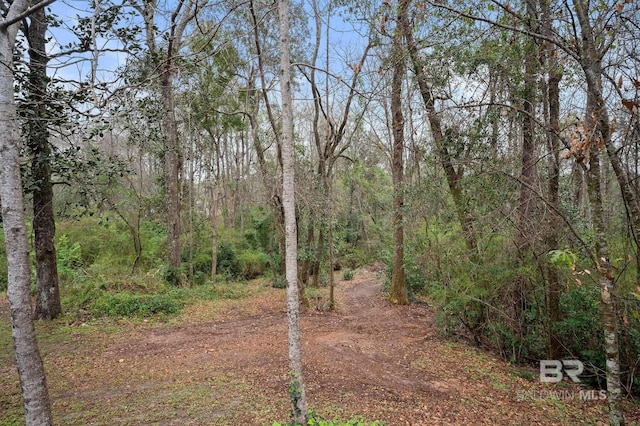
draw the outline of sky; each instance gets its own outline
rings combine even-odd
[[[50,63],[49,74],[65,80],[78,81],[86,81],[91,75],[91,53],[74,53],[70,55],[55,56],[68,49],[64,48],[70,43],[76,43],[77,39],[73,34],[73,28],[78,26],[79,18],[92,16],[92,12],[89,8],[88,1],[66,0],[57,0],[47,9],[61,20],[60,27],[49,27],[50,40],[47,45],[49,54],[53,57]],[[97,58],[98,62],[96,76],[97,81],[113,81],[113,71],[124,64],[128,55],[124,52],[118,52],[122,47],[118,41],[98,38],[96,42],[98,49],[102,51]]]

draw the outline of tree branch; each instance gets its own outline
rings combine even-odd
[[[0,22],[0,30],[4,30],[10,26],[22,20],[30,15],[34,12],[51,4],[56,0],[44,0],[27,9],[23,12],[17,15],[10,18],[5,18],[4,22]]]

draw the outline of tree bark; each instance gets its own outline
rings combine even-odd
[[[546,117],[548,157],[548,200],[554,211],[560,211],[559,185],[560,171],[560,141],[558,133],[560,129],[560,90],[559,85],[562,78],[557,56],[557,48],[553,45],[544,52],[548,78],[544,95],[546,100]],[[547,265],[547,292],[548,353],[549,359],[559,359],[561,354],[562,346],[554,327],[561,319],[560,299],[562,294],[562,287],[556,265]],[[555,214],[550,214],[547,227],[546,246],[549,251],[559,249],[557,219]],[[542,15],[542,31],[549,37],[553,36],[551,12],[547,0],[542,0],[540,3]]]
[[[24,203],[20,170],[20,146],[21,142],[14,99],[13,52],[19,21],[11,25],[4,24],[14,20],[27,9],[29,2],[25,0],[15,0],[10,7],[0,29],[0,132],[3,136],[0,140],[0,196],[8,269],[8,283],[7,296],[9,300],[14,350],[24,403],[26,425],[53,425],[44,367],[39,353],[32,315],[32,309],[30,295],[30,283],[31,279],[29,259],[29,251],[24,213]]]
[[[606,358],[606,372],[609,408],[609,421],[612,426],[624,425],[625,421],[621,407],[622,389],[621,390],[618,330],[613,272],[610,262],[604,222],[604,213],[600,186],[599,153],[601,146],[605,148],[621,188],[623,198],[632,213],[633,222],[631,227],[636,234],[640,229],[640,206],[628,184],[625,171],[621,166],[616,150],[611,140],[611,126],[602,90],[602,52],[598,52],[598,45],[589,17],[588,1],[578,0],[574,4],[582,38],[579,48],[581,66],[585,74],[587,85],[587,108],[585,112],[585,121],[589,133],[590,163],[587,175],[588,189],[592,210],[596,256],[600,276],[601,298]]]
[[[535,146],[535,124],[536,74],[538,55],[534,52],[538,49],[534,40],[530,38],[525,43],[524,76],[522,98],[523,107],[520,114],[522,127],[522,134],[521,183],[519,205],[519,217],[517,245],[520,252],[533,244],[532,207],[534,196],[532,189],[535,185],[535,167],[536,163]],[[529,19],[529,29],[534,30],[532,23],[536,16],[536,10],[532,0],[526,0],[526,13]]]
[[[27,144],[32,160],[31,165],[32,177],[35,183],[33,194],[33,224],[36,267],[36,301],[35,318],[41,320],[51,320],[61,315],[62,311],[60,299],[55,244],[55,225],[53,207],[53,188],[51,180],[49,133],[47,127],[47,85],[48,79],[46,73],[48,58],[46,52],[46,38],[47,24],[45,10],[40,8],[31,15],[27,33],[28,38],[30,63],[28,93],[30,111],[26,123]]]
[[[405,73],[405,66],[404,53],[402,47],[402,28],[397,28],[394,34],[392,51],[393,71],[391,87],[391,108],[393,141],[392,152],[393,213],[392,225],[393,229],[393,268],[389,298],[393,303],[404,305],[409,303],[406,286],[406,280],[404,266],[404,227],[403,223],[404,189],[404,164],[403,160],[404,150],[404,118],[402,110],[402,84]],[[400,14],[407,13],[408,0],[402,0],[400,4]]]
[[[176,284],[180,283],[181,249],[180,237],[181,231],[179,177],[180,176],[181,162],[180,147],[178,142],[173,85],[173,71],[172,64],[168,61],[161,79],[161,88],[164,107],[164,116],[163,121],[165,137],[164,164],[164,169],[166,204],[167,238],[170,266],[174,268]]]
[[[306,393],[303,379],[299,311],[299,299],[297,281],[297,234],[295,204],[295,155],[293,139],[293,112],[291,86],[291,76],[289,20],[289,0],[278,0],[278,9],[280,36],[280,84],[282,100],[282,141],[283,177],[282,186],[286,251],[285,258],[287,286],[287,305],[290,379],[289,391],[292,404],[292,421],[302,424],[307,424],[308,420]]]

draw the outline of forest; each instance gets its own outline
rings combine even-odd
[[[379,2],[343,0],[93,0],[3,0],[0,31],[0,194],[4,240],[0,241],[0,326],[4,349],[0,356],[0,424],[281,424],[611,424],[640,424],[640,38],[640,3],[629,0],[383,0]],[[130,418],[106,419],[65,392],[77,375],[98,380],[88,365],[106,355],[131,378],[151,367],[129,371],[129,353],[146,350],[168,332],[193,333],[193,341],[166,340],[165,352],[139,354],[172,357],[198,343],[218,347],[210,362],[235,373],[246,362],[260,380],[236,383],[229,372],[207,397],[190,388],[177,396],[166,385],[202,369],[174,360],[176,375],[152,382],[173,396],[145,420],[143,401]],[[357,373],[377,392],[397,392],[397,408],[373,402],[355,386],[344,391],[355,399],[349,403],[324,390]],[[490,379],[499,405],[469,394],[451,406],[430,398],[437,393],[479,391]],[[233,405],[277,378],[281,399]],[[380,367],[384,363],[415,368],[425,374],[421,382]],[[449,381],[432,377],[430,363],[457,376]],[[110,394],[104,391],[96,404],[118,399],[126,380]],[[584,403],[561,398],[574,392],[595,397]],[[272,354],[267,338],[283,347],[282,355]],[[214,415],[199,410],[207,404],[223,407]],[[527,406],[514,395],[535,395]],[[476,415],[460,409],[471,400]],[[260,353],[265,361],[254,365],[253,353]],[[263,327],[259,342],[249,332]],[[314,348],[329,348],[335,352],[308,353]],[[550,361],[561,370],[542,370]],[[126,400],[112,403],[126,412]],[[509,383],[497,378],[509,370]]]

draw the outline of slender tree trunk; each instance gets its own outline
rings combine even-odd
[[[283,182],[282,186],[286,249],[285,261],[286,267],[289,356],[290,382],[289,391],[292,404],[292,420],[303,425],[308,423],[306,393],[303,379],[299,311],[299,299],[297,283],[297,248],[294,169],[295,157],[293,138],[293,112],[291,86],[290,54],[289,0],[278,0],[278,10],[280,33],[280,82],[282,101],[282,136]]]
[[[618,338],[618,326],[616,308],[614,301],[614,283],[613,270],[609,261],[609,253],[604,222],[600,176],[599,151],[595,143],[591,146],[589,168],[587,175],[588,192],[592,209],[594,235],[596,250],[596,257],[599,263],[598,267],[600,276],[599,281],[601,293],[601,301],[605,342],[606,362],[606,376],[610,414],[610,425],[616,426],[625,424],[620,404],[622,393],[620,378],[619,345]]]
[[[560,142],[558,133],[560,128],[559,122],[560,118],[560,92],[559,85],[562,78],[562,73],[558,65],[557,48],[553,45],[545,52],[548,80],[545,93],[547,115],[546,120],[547,127],[548,165],[549,170],[548,183],[548,199],[554,211],[560,211],[559,184],[560,172]],[[557,269],[554,265],[547,265],[547,280],[548,344],[548,351],[549,359],[559,359],[563,347],[554,326],[561,320],[560,300],[562,293],[562,287]],[[547,227],[546,246],[549,251],[559,249],[557,220],[555,214],[550,214]],[[546,36],[552,37],[552,18],[547,0],[540,1],[543,21],[543,30]]]
[[[332,213],[333,209],[333,205],[331,177],[326,174],[323,178],[324,182],[325,191],[327,195],[327,229],[328,227],[327,236],[328,241],[329,279],[329,309],[333,311],[335,306],[334,291],[335,282],[334,277],[334,262],[335,264],[333,246],[333,217]]]
[[[211,208],[210,217],[212,228],[212,245],[211,268],[211,280],[215,279],[217,273],[218,253],[218,241],[219,237],[218,226],[218,212],[219,204],[218,199],[219,195],[218,184],[218,180],[216,177],[216,181],[215,185],[211,185]]]
[[[626,174],[619,163],[616,150],[612,143],[610,122],[602,91],[602,74],[601,55],[597,48],[598,44],[589,19],[588,1],[580,0],[573,2],[582,37],[580,49],[581,66],[585,74],[587,85],[587,108],[585,112],[585,122],[590,132],[590,161],[587,179],[592,211],[596,257],[600,274],[601,298],[606,357],[606,372],[610,420],[610,425],[617,426],[626,424],[620,404],[622,396],[620,373],[618,330],[615,297],[615,282],[612,273],[604,223],[604,213],[600,185],[599,154],[600,146],[604,145],[621,187],[623,198],[639,223],[632,223],[632,227],[636,233],[640,230],[640,208],[625,178]]]
[[[256,150],[259,164],[262,176],[268,191],[272,192],[269,202],[273,214],[279,251],[279,264],[274,266],[274,275],[279,276],[284,276],[285,272],[285,264],[284,260],[285,247],[284,216],[282,205],[280,187],[274,180],[266,165],[264,154],[265,150],[262,146],[258,134],[258,126],[256,122],[259,106],[259,100],[254,102],[254,108],[253,112],[250,116],[253,144]],[[267,113],[273,132],[276,143],[277,164],[281,166],[283,165],[281,145],[282,146],[281,136],[275,116],[272,110],[271,103],[268,96],[261,45],[260,41],[258,19],[256,15],[253,0],[249,0],[249,8],[253,24],[252,31],[253,39],[257,55],[259,76],[261,83],[261,91]]]
[[[60,299],[55,244],[55,225],[53,207],[53,190],[51,178],[49,135],[47,127],[47,81],[46,71],[48,60],[46,53],[46,39],[47,23],[44,9],[39,9],[31,15],[27,33],[28,35],[30,63],[29,86],[29,108],[33,111],[26,122],[28,146],[32,159],[31,168],[36,187],[33,193],[33,224],[36,261],[36,300],[35,319],[50,320],[61,315],[62,311]]]
[[[404,188],[403,158],[404,152],[404,119],[402,109],[402,84],[405,73],[404,53],[402,47],[402,29],[396,29],[394,36],[392,52],[393,72],[391,87],[391,107],[393,142],[392,155],[393,207],[393,239],[394,243],[393,254],[393,268],[389,298],[394,303],[404,305],[409,303],[407,294],[404,264],[404,226],[403,222]],[[407,1],[401,1],[401,12],[409,6]]]
[[[315,251],[315,255],[312,262],[312,278],[311,287],[319,288],[319,280],[321,260],[323,256],[324,250],[325,235],[324,228],[324,221],[326,218],[325,212],[321,212],[319,215],[319,227],[316,250]]]
[[[464,169],[460,165],[457,171],[451,154],[445,144],[445,137],[440,116],[436,109],[428,79],[421,64],[417,46],[413,37],[413,28],[409,20],[408,11],[410,0],[401,0],[400,24],[406,41],[409,55],[420,93],[426,110],[433,140],[439,161],[444,170],[446,178],[460,224],[466,247],[470,254],[472,260],[476,260],[478,253],[477,242],[473,222],[473,218],[467,204],[461,185]]]
[[[168,258],[172,271],[172,278],[175,284],[180,284],[181,250],[180,236],[181,232],[180,210],[181,206],[180,193],[180,176],[182,169],[182,157],[178,137],[175,111],[174,90],[175,62],[184,43],[183,37],[187,27],[196,16],[198,10],[203,6],[199,0],[189,0],[177,2],[170,14],[167,33],[159,35],[155,17],[158,10],[156,0],[144,0],[136,1],[132,0],[131,4],[140,14],[144,22],[147,45],[155,68],[159,73],[159,89],[161,94],[163,106],[163,130],[165,134],[164,149],[165,204],[166,210]],[[156,42],[156,37],[160,37],[167,42],[160,48]]]
[[[525,44],[524,75],[522,101],[523,106],[521,114],[522,134],[521,183],[519,205],[519,217],[517,245],[520,252],[533,245],[533,239],[532,212],[534,195],[532,189],[535,185],[535,167],[536,163],[535,146],[535,103],[537,84],[536,74],[538,57],[536,53],[537,47],[534,40],[530,38]],[[535,19],[536,12],[533,0],[526,0],[526,12],[531,22]]]
[[[299,280],[305,285],[307,285],[310,277],[312,264],[310,260],[310,253],[312,252],[312,248],[314,240],[315,231],[312,211],[308,220],[306,237],[305,248],[306,254],[303,259],[300,263],[299,268]]]
[[[7,296],[9,301],[14,349],[24,404],[26,425],[53,425],[44,367],[39,353],[33,320],[30,293],[30,284],[31,280],[28,243],[24,213],[24,203],[20,170],[20,137],[14,98],[13,49],[20,20],[9,26],[4,25],[7,21],[17,17],[27,9],[29,2],[24,0],[15,0],[10,6],[0,31],[0,132],[3,136],[0,140],[0,197],[8,270],[8,283]]]
[[[167,64],[162,79],[162,93],[164,108],[164,123],[165,140],[164,165],[166,204],[167,240],[170,266],[174,269],[176,284],[180,283],[181,249],[180,235],[181,231],[179,178],[181,166],[181,158],[176,125],[173,85],[173,72],[171,64]]]

